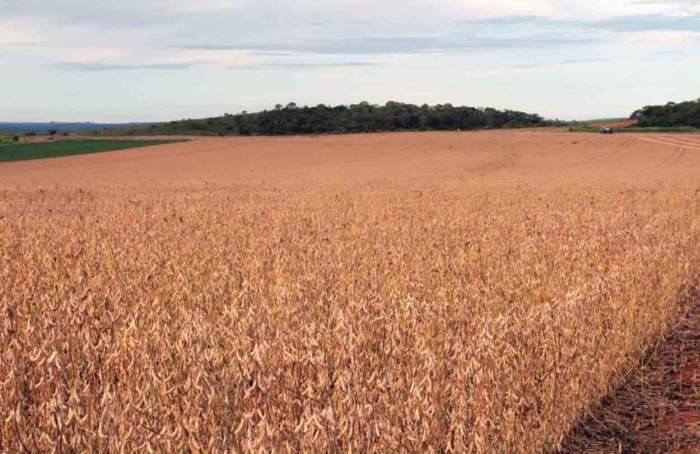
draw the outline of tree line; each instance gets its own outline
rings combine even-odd
[[[144,127],[130,128],[129,134],[195,135],[292,135],[357,133],[398,131],[465,130],[534,127],[547,126],[553,124],[538,115],[509,110],[499,110],[491,108],[457,107],[448,104],[432,106],[425,105],[421,106],[395,102],[389,102],[383,106],[363,102],[347,106],[342,105],[333,107],[324,105],[300,107],[293,103],[284,106],[278,105],[273,109],[256,113],[226,114],[220,117],[193,120],[189,119],[151,125]]]
[[[678,103],[670,102],[665,105],[648,106],[636,111],[632,114],[631,118],[638,121],[637,125],[641,127],[691,127],[700,128],[700,99],[696,100]]]

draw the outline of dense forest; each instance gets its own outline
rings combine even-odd
[[[221,117],[193,120],[182,120],[114,131],[114,133],[140,135],[292,135],[427,130],[462,130],[537,127],[551,124],[538,115],[508,110],[498,110],[490,108],[456,107],[449,104],[433,106],[419,106],[395,102],[390,102],[383,106],[374,105],[364,102],[356,105],[331,107],[323,105],[301,107],[291,103],[286,106],[277,105],[274,109],[256,113],[226,114]]]
[[[671,102],[662,106],[648,106],[633,113],[631,119],[637,120],[640,127],[691,127],[700,128],[700,99],[697,100],[679,103],[675,103]]]

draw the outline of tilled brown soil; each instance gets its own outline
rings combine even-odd
[[[563,453],[660,453],[693,454],[700,453],[700,292],[694,290],[687,301],[687,311],[682,320],[648,356],[628,380],[615,394],[608,398],[574,429],[564,443]]]

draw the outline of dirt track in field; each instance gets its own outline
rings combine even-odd
[[[559,182],[635,181],[640,180],[695,177],[700,169],[700,136],[661,134],[638,135],[622,134],[611,136],[540,131],[500,131],[494,132],[438,133],[406,133],[286,138],[248,138],[196,139],[190,142],[121,151],[54,159],[0,164],[0,186],[73,186],[138,185],[151,182],[178,184],[207,181],[225,184],[321,185],[385,184],[420,182],[427,184],[494,183],[537,184]]]
[[[639,122],[636,120],[629,119],[625,120],[611,121],[595,122],[590,124],[590,126],[597,127],[625,128],[636,125]]]

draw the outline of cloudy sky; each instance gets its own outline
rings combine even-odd
[[[625,116],[643,105],[700,98],[700,0],[292,0],[0,0],[0,82],[3,88],[0,106],[0,121],[153,121],[210,116],[269,108],[278,103],[317,104],[400,101],[415,103],[491,106],[539,113],[550,118],[577,119]]]

